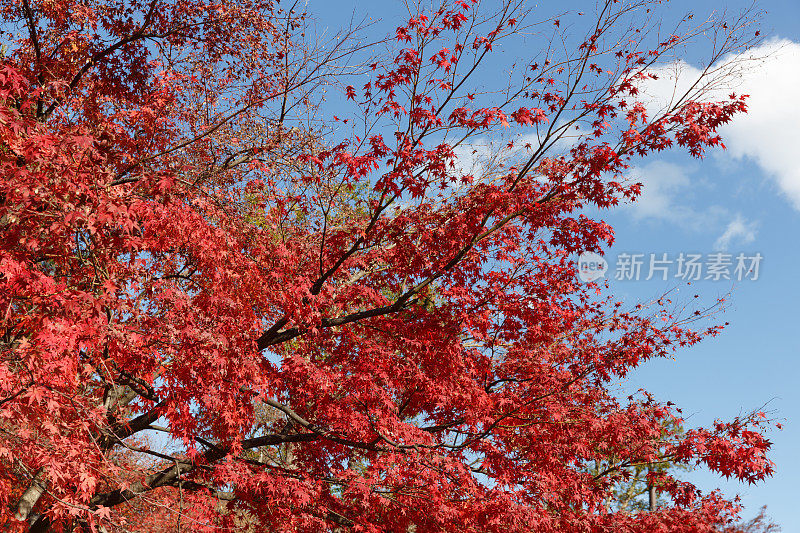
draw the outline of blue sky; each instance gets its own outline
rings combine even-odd
[[[768,39],[758,52],[774,54],[745,75],[740,92],[751,94],[748,115],[735,120],[722,131],[729,150],[714,150],[701,162],[673,152],[648,161],[636,171],[646,187],[639,203],[607,214],[604,218],[616,229],[616,242],[607,255],[612,269],[616,253],[627,252],[650,253],[711,253],[722,248],[735,256],[738,252],[763,255],[758,280],[702,282],[688,288],[674,279],[664,280],[611,282],[619,296],[651,297],[676,286],[688,296],[697,292],[706,300],[732,292],[722,319],[731,323],[721,335],[676,354],[675,360],[657,360],[644,365],[623,385],[627,389],[645,388],[660,398],[675,401],[689,418],[689,425],[707,424],[715,418],[731,418],[766,405],[766,411],[783,423],[783,429],[768,434],[774,445],[771,455],[777,470],[771,480],[749,487],[700,471],[686,477],[706,489],[720,487],[727,495],[740,494],[748,517],[766,503],[770,515],[788,532],[800,530],[800,513],[796,501],[800,468],[796,456],[800,433],[800,388],[797,381],[800,374],[798,326],[798,266],[800,262],[800,166],[796,161],[800,139],[800,104],[796,98],[800,70],[800,4],[784,0],[755,3],[764,13],[761,26]],[[706,0],[699,2],[673,2],[670,8],[678,11],[691,8],[700,15],[720,6]],[[727,5],[730,12],[748,4],[735,2]]]
[[[652,298],[675,288],[688,299],[697,292],[706,302],[730,292],[727,309],[719,318],[730,323],[721,335],[677,354],[674,360],[655,360],[640,367],[620,386],[622,390],[645,389],[682,407],[690,425],[705,425],[717,418],[728,419],[763,407],[784,426],[768,434],[774,445],[771,457],[777,466],[774,477],[756,486],[744,486],[701,471],[686,475],[703,489],[721,488],[728,495],[741,494],[747,518],[766,503],[770,516],[788,532],[800,530],[800,507],[796,502],[800,465],[795,456],[800,436],[800,360],[798,267],[800,263],[800,165],[800,103],[797,96],[800,85],[800,3],[790,0],[756,1],[756,8],[764,11],[759,30],[768,38],[757,52],[769,58],[751,67],[736,92],[750,94],[750,113],[723,129],[728,151],[713,150],[701,162],[674,151],[651,158],[631,171],[644,182],[644,192],[639,203],[599,214],[615,228],[616,242],[606,255],[610,265],[611,288],[618,297],[631,300]],[[761,254],[759,280],[703,281],[687,286],[679,280],[619,281],[612,279],[616,259],[620,253],[667,254],[674,259],[680,252],[707,254],[715,252]],[[310,0],[309,10],[315,14],[319,27],[334,29],[349,21],[372,17],[383,31],[399,25],[397,15],[406,12],[402,1],[383,1],[357,4],[351,1]],[[662,7],[666,19],[677,18],[691,10],[699,20],[716,11],[737,12],[751,5],[750,0],[731,0],[725,5],[719,0],[675,0]],[[566,9],[593,11],[594,1],[573,0],[566,2],[529,2],[536,11],[547,14]],[[525,49],[509,49],[506,54],[525,56]],[[687,69],[697,60],[689,53]]]

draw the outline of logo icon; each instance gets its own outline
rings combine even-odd
[[[604,277],[608,269],[608,264],[604,257],[594,252],[584,252],[579,256],[578,263],[578,276],[581,281],[588,283]]]

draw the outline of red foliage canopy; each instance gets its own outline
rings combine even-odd
[[[382,43],[368,48],[349,33],[329,42],[312,42],[307,17],[266,0],[17,0],[0,4],[8,38],[0,78],[0,524],[39,531],[64,527],[129,531],[215,530],[220,527],[277,531],[715,531],[735,518],[736,504],[653,470],[650,480],[671,503],[651,512],[616,511],[608,498],[634,467],[657,461],[703,464],[720,473],[753,483],[772,472],[757,416],[675,434],[679,413],[647,396],[619,400],[607,386],[641,362],[695,342],[717,328],[692,330],[696,316],[673,316],[660,302],[627,310],[595,286],[575,283],[574,253],[602,250],[612,239],[611,228],[580,213],[585,206],[609,207],[636,196],[640,186],[621,177],[631,160],[677,144],[697,155],[720,142],[716,129],[746,107],[742,96],[711,104],[689,93],[651,117],[636,96],[649,71],[700,31],[719,31],[710,63],[748,41],[746,20],[708,25],[653,40],[648,2],[606,2],[570,52],[547,46],[498,92],[480,75],[498,44],[527,32],[523,9],[512,1],[484,17],[473,3],[461,1],[415,14]],[[554,40],[574,41],[558,21],[549,21]],[[503,139],[496,149],[479,145],[493,136]],[[576,125],[583,136],[566,139]]]

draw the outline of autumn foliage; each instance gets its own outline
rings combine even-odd
[[[719,531],[737,519],[738,504],[653,469],[646,475],[665,503],[652,511],[623,509],[612,502],[616,488],[649,463],[703,464],[722,475],[753,483],[772,473],[759,415],[678,431],[680,411],[643,393],[625,400],[608,387],[646,359],[665,356],[719,330],[704,321],[708,310],[677,315],[664,300],[628,308],[601,287],[576,281],[576,253],[602,250],[614,239],[611,227],[584,214],[587,207],[607,208],[636,198],[641,186],[623,177],[632,161],[680,145],[696,156],[721,143],[716,129],[746,107],[743,95],[710,102],[701,84],[656,113],[638,99],[651,67],[671,61],[691,38],[713,35],[708,64],[753,42],[747,19],[684,23],[673,33],[659,34],[649,2],[609,2],[563,26],[560,20],[537,21],[516,2],[488,5],[459,1],[410,13],[389,36],[370,45],[359,27],[323,42],[307,15],[268,0],[18,0],[0,2],[5,44],[0,76],[0,525],[13,530],[202,531],[229,528],[244,531]],[[536,30],[538,48],[499,75],[492,55],[504,44]]]

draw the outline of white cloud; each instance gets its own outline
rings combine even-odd
[[[592,130],[584,124],[580,122],[575,122],[561,132],[561,130],[566,124],[566,120],[561,119],[557,124],[553,131],[561,133],[554,134],[555,138],[551,137],[548,141],[548,145],[552,143],[551,147],[548,151],[549,155],[565,154],[580,141],[590,135]],[[519,147],[523,147],[527,144],[531,145],[532,149],[538,149],[544,139],[545,130],[538,132],[531,132],[521,135],[516,143]]]
[[[798,162],[798,141],[800,137],[800,104],[797,97],[800,84],[800,44],[789,41],[780,41],[758,51],[773,54],[761,64],[746,73],[740,91],[750,95],[747,114],[736,118],[721,130],[730,154],[737,158],[747,157],[754,161],[771,176],[796,209],[800,210],[800,166]]]
[[[491,146],[488,139],[482,138],[478,138],[469,143],[463,143],[452,149],[455,156],[453,172],[455,176],[472,175],[476,178],[481,178],[486,171],[488,166],[488,160],[492,156]]]
[[[645,165],[631,169],[629,179],[643,183],[642,192],[635,202],[629,204],[625,207],[635,220],[661,220],[671,225],[702,232],[719,230],[725,228],[714,244],[714,250],[725,251],[733,244],[748,244],[756,240],[758,222],[746,220],[740,213],[733,216],[725,207],[714,205],[698,208],[693,206],[698,190],[707,187],[707,183],[692,176],[692,168],[663,161],[653,161]]]
[[[638,84],[641,91],[636,99],[645,105],[649,117],[653,117],[670,107],[679,100],[688,92],[692,95],[703,93],[702,87],[692,88],[692,84],[701,77],[701,70],[681,60],[649,70],[657,79],[649,79]],[[708,91],[703,94],[708,95]]]
[[[647,218],[673,219],[680,218],[679,211],[689,209],[684,205],[676,205],[675,200],[681,191],[689,186],[690,180],[686,169],[674,164],[662,161],[653,161],[644,166],[631,169],[629,176],[632,180],[643,183],[642,193],[629,207],[632,211],[633,216],[638,219]]]
[[[702,229],[717,225],[728,212],[720,206],[705,207],[701,210],[695,209],[690,202],[696,195],[698,188],[706,187],[701,181],[690,177],[692,169],[687,167],[663,161],[656,160],[630,170],[628,177],[633,181],[640,181],[643,185],[641,195],[632,203],[625,207],[636,220],[653,219],[663,220],[685,228]]]
[[[723,233],[716,241],[713,248],[718,251],[726,251],[732,242],[737,241],[744,245],[754,241],[756,236],[756,228],[757,224],[754,222],[747,222],[741,215],[737,215],[728,225]]]
[[[723,85],[706,87],[706,99],[723,100],[732,90],[739,94],[748,94],[748,114],[735,116],[731,122],[720,129],[730,156],[737,159],[748,158],[761,167],[787,197],[796,209],[800,210],[800,166],[797,162],[797,144],[800,137],[800,103],[797,96],[800,85],[800,44],[787,40],[773,40],[743,54],[727,56],[718,67],[735,66],[735,77],[728,78]],[[663,108],[670,100],[682,94],[698,78],[700,70],[681,61],[658,69],[659,79],[647,82],[642,88],[647,95],[644,100],[651,114]]]

